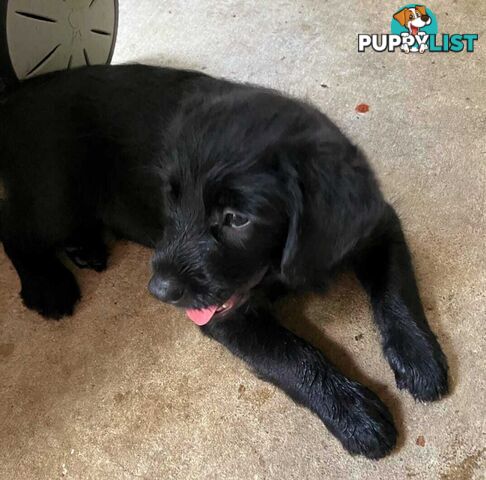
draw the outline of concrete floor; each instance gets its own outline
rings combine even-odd
[[[325,298],[307,298],[303,309],[290,300],[282,308],[286,323],[321,347],[347,373],[375,389],[392,409],[400,431],[399,447],[393,455],[378,462],[348,456],[317,419],[273,387],[256,379],[243,365],[220,346],[203,337],[183,313],[155,301],[147,292],[149,251],[127,243],[116,244],[107,273],[79,272],[84,298],[73,318],[50,323],[24,308],[18,298],[19,282],[3,251],[0,256],[0,479],[318,479],[426,479],[459,480],[485,478],[485,276],[486,98],[484,33],[486,20],[486,2],[476,0],[434,2],[441,32],[480,33],[476,53],[410,55],[386,53],[357,54],[357,33],[387,31],[395,6],[378,8],[375,1],[301,1],[121,0],[120,27],[114,62],[141,61],[202,69],[215,75],[269,85],[311,100],[331,116],[369,155],[387,195],[402,216],[415,260],[416,269],[429,320],[450,359],[452,394],[441,402],[425,405],[396,390],[392,374],[382,357],[366,300],[352,277],[343,277]],[[354,110],[358,103],[370,104],[370,112],[359,116]]]

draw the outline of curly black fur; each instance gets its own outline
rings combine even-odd
[[[344,376],[316,349],[278,324],[264,296],[277,290],[322,291],[340,267],[353,267],[370,297],[383,342],[383,350],[401,388],[407,388],[417,400],[436,400],[447,392],[447,362],[427,323],[419,297],[408,251],[397,215],[384,200],[364,155],[323,114],[311,106],[263,88],[233,83],[194,72],[135,65],[93,67],[44,76],[25,82],[0,104],[0,171],[7,193],[0,213],[3,245],[20,277],[24,304],[51,319],[70,314],[81,295],[75,279],[56,256],[64,248],[76,265],[103,270],[108,256],[100,233],[105,227],[125,238],[155,248],[151,293],[182,308],[199,309],[237,299],[233,308],[216,316],[201,329],[247,362],[263,378],[274,383],[317,414],[348,451],[379,459],[395,446],[396,432],[390,413],[375,394]],[[226,223],[236,217],[238,224]]]

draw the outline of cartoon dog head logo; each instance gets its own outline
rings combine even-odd
[[[417,52],[424,53],[428,48],[427,43],[430,35],[437,35],[437,21],[435,16],[432,11],[423,5],[409,4],[402,8],[393,15],[391,26],[392,34],[401,35],[402,41],[401,50],[406,53],[413,52]]]
[[[422,5],[416,5],[413,7],[406,7],[394,14],[393,18],[399,22],[403,27],[407,28],[411,35],[417,35],[421,28],[431,24],[432,20],[430,16],[426,13],[426,7]]]

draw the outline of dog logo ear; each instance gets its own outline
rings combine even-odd
[[[403,8],[403,9],[394,14],[393,18],[399,22],[401,24],[399,25],[405,26],[407,22],[407,12],[409,11],[408,8]]]
[[[425,15],[426,15],[426,7],[422,5],[416,5],[415,8],[422,16]]]

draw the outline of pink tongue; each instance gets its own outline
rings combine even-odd
[[[197,325],[201,326],[207,324],[211,319],[216,311],[218,307],[216,306],[211,306],[200,310],[196,309],[187,309],[186,312],[190,319]]]

